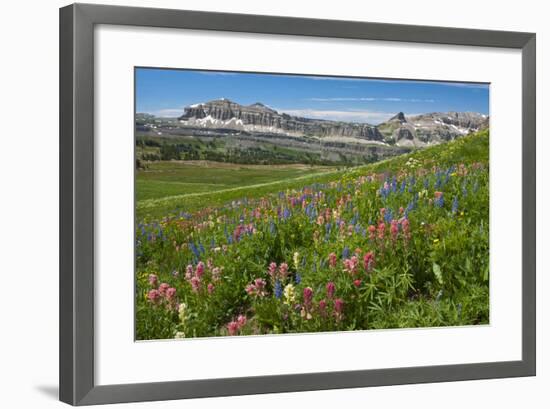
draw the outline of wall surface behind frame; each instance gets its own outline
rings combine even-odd
[[[2,189],[0,204],[0,265],[2,289],[0,297],[2,324],[0,347],[2,406],[13,408],[23,407],[52,408],[65,406],[57,401],[58,329],[58,62],[58,8],[68,3],[56,0],[30,0],[22,2],[2,2],[1,10],[2,63],[0,67],[0,111],[2,115],[0,178]],[[550,144],[542,139],[550,129],[542,114],[550,95],[550,85],[541,75],[550,58],[550,28],[546,21],[543,2],[532,0],[511,3],[464,0],[459,3],[444,5],[439,1],[360,2],[349,0],[334,2],[303,2],[280,0],[276,2],[205,0],[198,2],[164,0],[104,1],[98,3],[321,18],[503,30],[532,31],[537,32],[538,112],[538,204],[538,282],[537,298],[538,318],[538,376],[534,378],[510,379],[285,394],[197,400],[185,403],[188,408],[215,408],[221,406],[247,408],[278,408],[286,406],[336,407],[369,407],[446,408],[483,407],[514,408],[521,407],[544,408],[550,406],[550,357],[548,350],[550,303],[544,296],[550,289],[550,280],[543,275],[550,267],[550,255],[544,245],[550,237],[544,237],[550,226],[549,218],[542,211],[550,199],[550,186],[542,182],[550,176],[550,162],[542,160],[550,155]],[[138,404],[134,406],[157,408],[179,408],[185,404],[176,401]],[[365,350],[365,354],[377,352]]]

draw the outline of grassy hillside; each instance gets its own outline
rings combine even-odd
[[[193,212],[204,207],[219,206],[233,200],[258,197],[265,194],[292,186],[298,186],[320,180],[331,178],[340,173],[337,168],[316,166],[298,165],[240,165],[224,163],[199,161],[183,162],[172,162],[152,162],[146,170],[138,171],[136,179],[136,192],[137,204],[136,208],[138,219],[160,217],[181,212]]]
[[[174,180],[161,171],[159,190],[147,185],[148,178],[138,178],[138,198],[137,255],[137,339],[392,328],[487,324],[489,319],[489,135],[485,132],[374,164],[342,170],[318,168],[311,171],[300,169],[255,169],[243,168],[197,172],[186,168],[174,171]],[[172,195],[170,182],[181,183],[178,171],[189,172],[184,183],[199,183],[182,194]],[[214,192],[204,186],[210,180],[219,180]]]
[[[170,196],[195,194],[207,192],[213,192],[253,185],[270,183],[275,181],[286,180],[323,173],[335,170],[335,168],[300,165],[242,165],[226,163],[200,161],[172,162],[152,162],[146,170],[138,172],[136,181],[137,185],[138,201],[152,199],[157,199]]]

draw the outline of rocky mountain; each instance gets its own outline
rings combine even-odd
[[[258,102],[247,106],[241,105],[226,99],[220,99],[205,103],[197,104],[186,107],[183,115],[179,119],[182,124],[192,127],[212,128],[217,129],[221,128],[257,132],[284,134],[292,136],[329,137],[347,137],[378,141],[383,141],[383,137],[376,127],[369,124],[365,124],[313,119],[298,117],[278,112]]]
[[[401,146],[411,146],[420,147],[425,145],[445,142],[481,129],[489,127],[489,117],[478,113],[468,112],[429,113],[406,118],[404,114],[401,112],[384,123],[377,126],[387,140],[393,140],[397,144]]]
[[[488,126],[489,116],[470,112],[428,113],[407,118],[401,111],[387,121],[376,126],[369,124],[305,118],[281,113],[259,102],[244,106],[224,98],[204,103],[195,104],[185,108],[183,115],[178,118],[180,126],[203,129],[226,129],[253,133],[276,134],[298,137],[310,137],[321,138],[326,141],[341,142],[350,141],[379,143],[407,147],[420,147],[430,144],[445,142],[478,130]]]
[[[489,123],[489,116],[468,112],[430,113],[408,117],[401,111],[380,125],[306,118],[289,115],[271,108],[259,102],[249,105],[242,105],[226,99],[219,99],[213,101],[191,105],[185,108],[183,114],[177,118],[163,118],[145,114],[136,114],[136,135],[151,146],[160,146],[158,142],[147,138],[163,138],[162,142],[174,145],[180,158],[206,158],[210,160],[233,161],[240,163],[305,163],[328,164],[358,164],[372,162],[404,153],[412,149],[445,142],[487,127]]]

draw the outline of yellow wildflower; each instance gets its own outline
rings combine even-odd
[[[286,285],[283,292],[284,298],[284,304],[289,305],[290,305],[295,302],[295,289],[292,283]]]
[[[298,252],[294,252],[293,256],[293,260],[295,268],[298,269],[299,259],[299,254]]]

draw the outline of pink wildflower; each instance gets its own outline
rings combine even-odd
[[[172,301],[173,301],[176,295],[177,289],[173,287],[171,287],[166,290],[166,296],[167,300]]]
[[[236,321],[232,321],[227,324],[228,335],[232,336],[236,335],[239,329],[239,325]]]
[[[355,286],[356,287],[360,287],[362,281],[359,279],[354,280],[353,282]]]
[[[336,266],[337,262],[337,257],[335,253],[333,252],[331,253],[330,253],[328,258],[329,260],[329,265],[332,269],[333,268]]]
[[[378,226],[378,238],[379,240],[383,240],[384,239],[385,231],[385,225],[382,221]]]
[[[409,220],[405,218],[406,219],[402,219],[401,224],[401,225],[405,239],[408,240],[410,239],[410,224]]]
[[[237,321],[239,328],[239,329],[246,325],[247,321],[247,320],[246,316],[241,314],[237,317]]]
[[[345,231],[345,222],[341,221],[339,224],[339,231],[342,235]]]
[[[369,234],[369,238],[370,240],[374,240],[375,239],[376,227],[373,225],[369,225],[368,230]]]
[[[190,281],[192,288],[192,290],[197,293],[200,287],[200,280],[197,276],[193,276]]]
[[[201,260],[197,265],[195,272],[196,277],[199,279],[203,276],[205,270],[205,266],[203,262]]]
[[[241,224],[235,228],[235,229],[233,233],[233,238],[235,242],[238,242],[240,239],[243,233],[245,233],[246,227]]]
[[[261,289],[265,288],[266,283],[264,279],[258,278],[257,277],[254,281],[254,284],[257,289]]]
[[[209,294],[212,294],[213,293],[215,288],[214,284],[210,283],[207,286],[207,290]]]
[[[158,284],[158,279],[157,275],[153,274],[149,274],[148,279],[148,281],[151,287],[156,288]]]
[[[357,268],[359,263],[358,257],[354,255],[349,259],[345,259],[344,262],[344,270],[350,273],[354,274],[357,272]]]
[[[370,272],[372,269],[374,265],[374,256],[373,252],[369,251],[363,257],[364,268],[366,272]]]
[[[260,278],[256,278],[253,283],[246,286],[245,291],[246,291],[248,295],[252,295],[262,297],[266,295],[265,286],[266,286],[266,282],[265,280]]]
[[[275,279],[276,277],[277,265],[275,262],[271,262],[268,269],[268,272],[272,279]]]
[[[307,287],[303,290],[304,306],[309,309],[311,306],[312,299],[313,295],[313,290],[309,287]]]
[[[327,302],[323,299],[324,300],[320,300],[318,304],[318,308],[321,316],[325,316],[326,314],[326,310]]]
[[[161,283],[159,287],[159,292],[162,296],[166,295],[166,291],[170,288],[170,285],[166,283]]]
[[[186,268],[185,278],[188,280],[190,280],[193,275],[193,267],[190,263]]]
[[[331,281],[326,284],[326,290],[328,298],[333,298],[335,291],[335,286],[334,282]]]
[[[161,296],[159,291],[155,289],[151,289],[147,294],[147,299],[151,302],[155,304],[158,302]]]
[[[394,241],[397,239],[398,231],[399,231],[398,226],[398,221],[395,219],[391,221],[390,229],[391,235],[392,240]]]
[[[279,266],[279,272],[282,280],[284,280],[286,277],[288,273],[288,264],[284,262]]]

